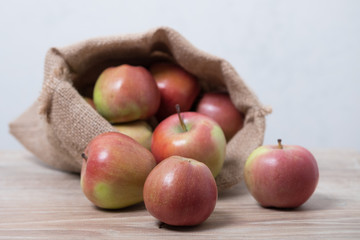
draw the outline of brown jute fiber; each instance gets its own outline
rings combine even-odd
[[[246,114],[244,126],[227,144],[226,157],[223,168],[216,180],[219,190],[224,189],[236,184],[241,180],[243,166],[248,156],[254,149],[262,144],[265,130],[265,116],[272,110],[262,105],[256,96],[247,86],[231,65],[225,60],[211,55],[196,48],[177,32],[169,27],[159,27],[143,33],[96,38],[61,48],[51,48],[46,55],[43,88],[38,100],[28,109],[10,124],[10,132],[30,151],[42,161],[55,168],[66,171],[80,172],[82,160],[81,154],[89,141],[102,132],[115,131],[112,126],[85,102],[82,96],[91,96],[91,92],[98,75],[107,67],[125,63],[136,65],[148,66],[153,62],[162,60],[171,61],[178,64],[197,77],[204,91],[228,91],[233,102],[238,109]]]

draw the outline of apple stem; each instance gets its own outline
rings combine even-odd
[[[281,142],[283,140],[279,139],[277,140],[278,142],[279,149],[283,149],[283,146]]]
[[[85,159],[86,162],[88,160],[88,158],[85,153],[82,153],[81,156],[84,160]]]
[[[188,131],[181,115],[180,107],[179,104],[176,104],[175,106],[179,119],[181,126],[183,130],[183,131],[187,132]]]

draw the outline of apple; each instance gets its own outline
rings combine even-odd
[[[196,111],[203,114],[208,116],[216,121],[221,127],[224,132],[225,136],[228,142],[243,126],[244,122],[244,116],[234,105],[229,96],[229,94],[225,93],[205,93],[201,98],[198,103]]]
[[[253,197],[264,207],[287,208],[294,208],[298,207],[307,201],[316,189],[319,177],[319,172],[317,163],[315,158],[306,148],[295,145],[282,145],[280,138],[277,145],[260,146],[252,152],[245,163],[244,172],[244,177],[246,185]]]
[[[147,176],[156,164],[155,160],[151,152],[129,137],[118,132],[109,132],[98,135],[90,142],[82,155],[83,159],[81,174],[81,187],[86,197],[95,205],[100,208],[107,209],[116,209],[126,207],[143,201],[143,187]]]
[[[133,66],[126,64],[122,64],[122,65],[105,69],[98,78],[94,87],[93,98],[96,108],[100,115],[101,115],[110,122],[113,123],[127,122],[137,120],[145,120],[156,113],[160,104],[160,93],[158,88],[154,79],[148,70],[141,66]]]
[[[132,138],[149,150],[150,150],[151,146],[152,130],[151,126],[145,121],[143,120],[139,120],[135,121],[126,123],[114,124],[113,127],[118,131]]]
[[[175,105],[179,104],[183,112],[184,111],[189,111],[193,104],[200,91],[200,86],[198,82],[195,77],[176,64],[163,62],[152,64],[149,69],[155,80],[159,89],[161,96],[161,101],[160,105],[159,110],[156,115],[157,119],[160,121],[173,114],[176,113],[175,109]]]
[[[217,186],[212,174],[208,167],[204,164],[193,159],[176,156],[172,156],[159,163],[151,172],[145,182],[143,195],[146,208],[150,214],[162,222],[169,225],[180,226],[190,226],[197,225],[205,221],[211,214],[215,207],[217,199]]]
[[[196,112],[186,112],[180,113],[179,105],[177,105],[178,109],[178,113],[174,114],[160,122],[153,132],[151,147],[151,150],[157,162],[158,163],[167,158],[173,155],[178,155],[183,157],[192,158],[204,163],[209,167],[214,177],[216,177],[222,168],[225,157],[226,141],[224,134],[220,126],[212,119],[206,116]]]

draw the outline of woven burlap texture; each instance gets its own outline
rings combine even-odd
[[[80,172],[82,161],[81,154],[89,141],[100,133],[114,131],[113,127],[84,101],[82,96],[91,95],[91,90],[99,74],[107,67],[124,63],[147,66],[153,62],[163,60],[174,62],[197,77],[204,91],[227,91],[236,107],[246,115],[244,126],[227,144],[225,163],[222,170],[216,179],[219,190],[223,190],[240,182],[245,161],[251,152],[263,143],[265,128],[265,117],[271,110],[261,104],[256,96],[247,86],[231,65],[225,60],[202,51],[195,47],[175,30],[167,27],[158,27],[142,33],[103,37],[91,39],[61,48],[51,48],[46,55],[43,88],[38,100],[28,109],[10,124],[10,132],[30,151],[42,161],[55,168],[66,171],[75,172]]]

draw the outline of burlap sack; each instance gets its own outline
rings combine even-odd
[[[51,166],[64,171],[80,172],[82,162],[81,153],[92,138],[101,133],[114,130],[111,125],[94,110],[83,100],[82,95],[89,95],[99,74],[102,70],[111,65],[118,65],[124,63],[147,66],[154,61],[163,60],[173,61],[197,77],[201,84],[204,91],[227,90],[233,102],[238,109],[246,114],[244,126],[231,140],[227,145],[226,158],[223,169],[216,180],[220,190],[238,183],[241,179],[244,162],[250,153],[257,147],[262,144],[265,128],[265,116],[270,110],[264,107],[255,95],[245,84],[230,64],[223,59],[208,54],[196,48],[192,45],[177,32],[167,27],[160,27],[144,33],[90,39],[70,46],[59,48],[51,48],[46,55],[43,88],[39,99],[25,112],[10,124],[10,132],[29,150],[41,160]]]

